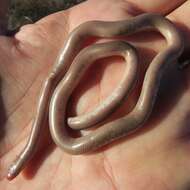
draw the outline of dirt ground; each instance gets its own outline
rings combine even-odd
[[[27,23],[34,22],[43,17],[54,12],[69,8],[70,7],[83,1],[85,0],[82,0],[37,0],[11,0],[11,2],[9,14],[9,29],[13,29],[18,28],[18,27]]]

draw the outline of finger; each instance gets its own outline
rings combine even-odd
[[[97,0],[89,0],[79,5],[74,7],[69,10],[70,28],[71,30],[78,25],[83,22],[90,20],[105,20],[109,21],[125,19],[128,17],[138,15],[144,12],[155,12],[163,14],[167,14],[178,7],[186,1],[187,0],[173,0],[171,4],[171,0],[144,0],[142,4],[142,0],[102,0],[101,3]]]
[[[149,0],[144,0],[142,3],[142,0],[127,0],[126,2],[130,3],[132,8],[133,7],[142,10],[142,12],[152,12],[164,14],[168,14],[169,13],[184,3],[187,0],[173,0],[171,4],[171,0],[153,0],[155,1]]]
[[[185,37],[185,40],[186,46],[190,47],[190,10],[189,12],[190,8],[190,1],[186,1],[186,2],[170,14],[169,13],[168,18],[177,24],[184,33]]]
[[[179,30],[180,28],[182,32],[184,37],[185,47],[185,51],[183,55],[184,57],[184,61],[188,59],[190,59],[190,10],[190,1],[187,1],[177,9],[170,14],[169,13],[168,18],[174,22],[178,27],[179,25]],[[184,77],[186,77],[187,85],[186,85],[188,90],[190,87],[190,65],[188,64],[184,70]]]

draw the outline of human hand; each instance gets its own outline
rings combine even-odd
[[[123,189],[140,190],[144,189],[155,190],[175,189],[186,190],[190,180],[188,175],[190,167],[189,154],[189,133],[188,129],[190,109],[190,80],[189,69],[178,71],[175,67],[171,67],[168,75],[164,79],[161,85],[160,95],[154,109],[153,113],[143,129],[136,133],[114,143],[93,154],[88,155],[72,156],[65,153],[55,146],[49,137],[48,130],[43,133],[45,137],[41,143],[41,148],[29,164],[23,173],[25,175],[20,175],[10,184],[4,177],[7,167],[23,147],[29,134],[35,112],[35,106],[38,100],[38,96],[42,83],[51,69],[60,48],[69,32],[79,24],[88,20],[115,20],[126,19],[142,12],[158,12],[167,15],[168,18],[177,23],[178,27],[184,31],[186,36],[190,37],[188,18],[190,3],[181,1],[173,1],[173,4],[167,2],[155,1],[153,3],[149,0],[144,1],[143,5],[136,0],[129,3],[123,0],[104,0],[100,3],[96,0],[91,0],[69,10],[51,15],[41,20],[36,24],[24,26],[13,38],[0,37],[1,75],[1,110],[0,171],[0,188],[10,190],[14,184],[14,189],[64,189],[71,190],[86,189],[90,190],[105,189]],[[120,80],[124,69],[124,63],[117,59],[105,59],[99,64],[90,69],[73,95],[70,108],[78,114],[82,114],[94,108],[114,90]],[[143,33],[128,39],[138,48],[142,71],[155,55],[166,45],[161,37],[152,34]],[[135,103],[139,89],[137,89],[115,116],[123,115],[131,109]],[[186,40],[187,46],[190,41]]]

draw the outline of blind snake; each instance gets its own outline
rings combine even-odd
[[[82,24],[73,30],[68,37],[63,48],[60,53],[52,70],[45,81],[40,95],[34,122],[29,139],[24,149],[10,167],[7,177],[10,180],[17,176],[22,170],[33,155],[36,149],[41,131],[41,129],[48,116],[51,135],[56,145],[65,151],[71,154],[82,154],[96,149],[117,139],[135,131],[141,127],[148,118],[152,110],[156,97],[162,75],[169,63],[175,62],[182,52],[184,47],[183,41],[181,36],[174,25],[167,19],[160,15],[154,14],[143,14],[126,20],[110,22],[100,21],[90,21]],[[112,55],[118,55],[123,57],[127,61],[127,65],[125,73],[120,83],[113,93],[99,106],[93,111],[85,115],[73,118],[69,118],[66,123],[66,109],[67,103],[72,92],[77,85],[82,76],[88,67],[96,60],[105,57]],[[94,125],[100,122],[104,119],[119,106],[128,95],[134,86],[137,78],[138,68],[138,60],[135,48],[126,42],[121,40],[97,44],[90,45],[83,49],[84,42],[91,37],[107,38],[126,35],[143,30],[151,29],[151,28],[159,31],[167,39],[167,46],[164,50],[157,54],[150,64],[145,74],[143,83],[140,95],[135,107],[128,115],[113,121],[107,123],[93,131],[87,135],[75,138],[71,137],[67,129],[67,123],[74,129],[83,129]]]

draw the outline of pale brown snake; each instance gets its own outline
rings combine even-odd
[[[41,131],[41,127],[44,123],[49,115],[49,123],[51,135],[56,145],[65,151],[72,154],[80,154],[92,151],[102,146],[139,129],[149,116],[152,110],[156,97],[162,75],[168,64],[176,62],[176,60],[181,54],[183,50],[183,41],[181,36],[173,24],[167,19],[159,15],[153,14],[144,14],[127,20],[111,22],[95,21],[87,22],[79,26],[69,35],[61,52],[51,72],[44,83],[31,133],[27,144],[22,152],[11,166],[9,170],[7,178],[12,179],[17,176],[31,158],[35,152]],[[104,119],[118,107],[127,96],[132,89],[137,78],[137,57],[135,49],[125,41],[115,41],[99,44],[91,45],[83,49],[83,45],[86,40],[92,36],[104,38],[127,35],[142,30],[150,29],[150,28],[156,29],[167,39],[167,47],[154,58],[147,69],[144,79],[140,95],[135,107],[128,115],[119,119],[107,123],[85,136],[74,138],[69,135],[66,125],[66,120],[71,127],[77,129],[82,129],[96,124]],[[96,60],[102,58],[107,57],[113,55],[123,56],[127,63],[125,74],[119,85],[111,95],[97,108],[92,112],[85,115],[67,120],[65,114],[67,103],[72,92],[79,82],[86,69]]]

